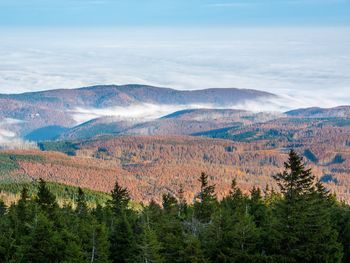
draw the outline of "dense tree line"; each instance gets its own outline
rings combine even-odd
[[[209,183],[207,174],[202,173],[199,179],[201,186],[191,205],[187,203],[181,190],[176,196],[168,193],[163,195],[162,206],[153,201],[139,210],[131,209],[128,190],[120,186],[117,181],[111,194],[112,198],[105,205],[91,208],[87,205],[84,192],[79,188],[77,202],[74,208],[68,205],[59,208],[55,197],[42,179],[39,184],[36,196],[30,197],[26,188],[22,189],[20,201],[8,207],[0,201],[0,262],[114,262],[118,263],[137,262],[151,263],[174,262],[204,263],[209,262],[350,262],[350,207],[336,200],[303,164],[303,160],[292,150],[283,172],[274,176],[280,188],[279,192],[267,189],[252,188],[250,195],[244,195],[233,180],[230,194],[221,200],[216,197],[215,186]]]

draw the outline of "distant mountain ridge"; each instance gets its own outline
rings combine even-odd
[[[294,117],[318,118],[346,118],[350,117],[350,106],[337,106],[339,107],[327,108],[314,107],[299,109],[293,110],[286,112],[286,115]]]
[[[217,88],[194,90],[177,90],[169,88],[164,88],[145,85],[129,84],[131,85],[103,85],[87,87],[75,89],[62,89],[33,92],[18,94],[0,94],[0,100],[14,100],[20,102],[30,102],[34,104],[47,105],[53,105],[66,108],[87,107],[102,108],[116,106],[126,106],[137,103],[171,104],[178,105],[192,104],[194,103],[209,104],[232,105],[239,102],[265,97],[276,97],[276,95],[267,92],[249,89],[227,88]]]
[[[69,128],[74,126],[78,123],[74,117],[74,111],[79,108],[84,109],[103,109],[117,107],[125,107],[135,105],[151,104],[158,105],[185,105],[197,105],[209,104],[215,107],[220,107],[230,106],[247,101],[273,97],[277,97],[276,95],[263,91],[229,88],[194,90],[179,90],[142,85],[104,85],[87,87],[76,89],[65,89],[51,90],[18,94],[0,94],[0,120],[5,119],[9,119],[21,120],[17,125],[11,125],[10,130],[22,136],[24,136],[37,129],[54,126]],[[0,128],[5,129],[10,129],[6,126]]]

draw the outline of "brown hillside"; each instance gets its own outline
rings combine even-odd
[[[211,182],[216,184],[217,194],[221,197],[229,191],[231,180],[236,176],[239,186],[245,191],[249,191],[255,184],[264,189],[267,183],[275,187],[271,175],[283,170],[283,163],[287,157],[286,151],[282,148],[267,149],[266,142],[261,141],[248,143],[225,140],[181,136],[163,137],[119,137],[108,140],[97,140],[81,144],[76,157],[69,157],[63,154],[52,152],[16,152],[24,154],[33,154],[42,156],[44,160],[40,162],[30,161],[19,161],[20,167],[15,173],[26,174],[29,178],[34,179],[41,177],[47,180],[104,191],[110,191],[117,176],[121,184],[129,188],[133,198],[139,201],[146,202],[153,198],[159,201],[162,193],[169,192],[177,193],[182,184],[189,202],[199,187],[198,176],[203,171],[209,174]],[[320,144],[317,149],[305,146],[310,152],[318,157],[322,155],[322,162],[313,162],[307,159],[308,165],[318,177],[323,178],[329,188],[337,193],[339,198],[349,201],[350,197],[349,184],[349,173],[350,147],[346,146],[342,148],[332,147],[328,144]],[[304,154],[304,148],[300,147],[298,151]],[[326,156],[330,163],[324,164]],[[323,147],[329,149],[322,152]]]

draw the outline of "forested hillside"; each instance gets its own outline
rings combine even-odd
[[[146,136],[101,137],[97,139],[71,142],[47,142],[38,144],[43,151],[33,150],[28,151],[18,150],[0,152],[1,174],[0,184],[10,182],[28,182],[42,178],[48,181],[105,192],[109,192],[113,187],[116,176],[121,185],[128,188],[133,199],[147,203],[152,199],[161,202],[161,193],[165,192],[174,194],[183,185],[185,199],[190,202],[196,193],[199,186],[197,175],[203,171],[207,172],[216,187],[218,197],[221,198],[229,192],[231,179],[236,178],[238,186],[247,194],[254,185],[263,188],[268,184],[276,190],[277,186],[272,178],[281,168],[290,148],[293,147],[299,154],[304,156],[308,166],[333,194],[334,191],[340,200],[350,201],[349,175],[350,153],[350,129],[341,127],[335,128],[320,128],[302,129],[303,122],[293,130],[289,130],[287,125],[283,132],[294,134],[292,139],[283,139],[281,135],[268,139],[242,140],[238,141],[186,136]],[[276,134],[272,125],[267,123],[260,132],[270,131],[271,136]]]
[[[20,201],[8,207],[0,200],[0,262],[142,262],[189,262],[193,263],[218,262],[296,262],[350,262],[350,207],[336,200],[304,165],[302,159],[292,150],[285,164],[285,169],[273,177],[279,188],[277,193],[270,188],[262,189],[253,186],[248,196],[237,187],[236,181],[232,180],[230,191],[221,201],[217,197],[216,188],[207,174],[203,173],[195,178],[199,184],[196,195],[192,202],[186,202],[181,188],[175,194],[163,193],[161,206],[154,201],[138,210],[130,208],[130,196],[128,190],[116,182],[109,201],[96,207],[89,207],[84,190],[77,190],[77,204],[74,209],[68,204],[59,206],[55,197],[45,181],[40,180],[37,192],[31,196],[25,186],[21,191]]]
[[[264,91],[231,88],[219,89],[187,90],[180,90],[133,84],[135,85],[104,85],[88,87],[77,89],[69,89],[49,90],[37,92],[31,92],[19,94],[0,94],[0,123],[0,128],[14,132],[18,135],[23,136],[27,135],[29,138],[34,139],[44,131],[53,135],[57,135],[61,133],[66,129],[76,126],[80,121],[78,116],[83,116],[84,121],[99,117],[102,111],[102,116],[107,116],[106,111],[117,117],[119,111],[131,110],[134,106],[143,109],[150,105],[157,108],[165,104],[167,109],[165,114],[170,113],[174,105],[182,105],[180,109],[189,107],[193,104],[200,105],[208,105],[224,107],[231,107],[236,104],[259,99],[277,99],[276,95]],[[36,129],[35,137],[30,133]]]

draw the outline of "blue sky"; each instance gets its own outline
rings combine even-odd
[[[294,25],[350,25],[350,0],[0,0],[0,26],[7,26],[137,26],[195,26],[206,25],[219,26]]]

